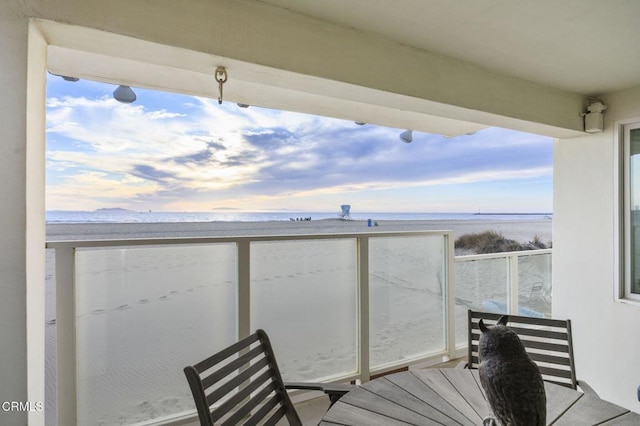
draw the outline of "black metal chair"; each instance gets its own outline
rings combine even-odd
[[[508,327],[517,333],[528,355],[537,365],[544,380],[560,385],[574,389],[580,388],[583,392],[595,395],[595,391],[586,383],[576,378],[571,329],[571,320],[565,320],[509,315]],[[494,325],[503,314],[483,312],[468,310],[468,353],[467,364],[468,368],[478,368],[479,364],[478,353],[478,346],[481,333],[478,323],[481,318],[487,327]]]
[[[198,363],[184,368],[185,373],[194,399],[201,425],[206,426],[222,425],[253,424],[274,425],[285,416],[290,425],[302,425],[301,421],[285,389],[319,390],[326,393],[330,398],[332,404],[351,389],[352,385],[316,383],[284,383],[280,374],[269,338],[263,330],[257,330],[255,333]]]

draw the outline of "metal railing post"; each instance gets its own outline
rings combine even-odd
[[[518,262],[519,256],[516,254],[508,254],[509,270],[508,302],[509,307],[508,312],[514,315],[517,315],[519,311],[519,277]]]
[[[76,370],[76,329],[75,276],[75,247],[60,247],[55,249],[56,293],[56,331],[57,335],[56,352],[56,388],[57,410],[57,424],[61,426],[77,424],[77,393]]]
[[[358,364],[361,382],[367,382],[370,378],[370,332],[369,287],[369,237],[362,236],[357,239],[357,250],[358,280],[357,278],[358,288],[358,320],[359,336],[358,359]]]
[[[251,262],[250,255],[250,240],[242,240],[237,243],[237,255],[238,301],[238,314],[238,338],[241,339],[247,337],[251,334],[251,320],[250,316],[251,304],[251,294],[250,282],[251,278],[250,267]]]
[[[446,233],[444,237],[445,251],[445,281],[444,285],[446,310],[445,329],[446,349],[450,360],[456,358],[456,341],[455,339],[456,333],[455,286],[455,241],[452,233]]]

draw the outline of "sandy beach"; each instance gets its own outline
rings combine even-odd
[[[76,258],[76,315],[79,423],[105,425],[131,424],[191,410],[194,406],[181,369],[188,363],[195,362],[236,341],[237,298],[235,245],[227,244],[197,246],[80,250]],[[251,328],[266,328],[271,338],[285,380],[310,381],[355,371],[356,366],[357,316],[356,260],[353,240],[318,240],[254,244],[251,256]],[[371,365],[381,365],[415,355],[440,351],[444,346],[444,292],[442,238],[436,237],[370,241],[370,283]],[[48,224],[48,241],[213,236],[276,235],[436,230],[452,230],[455,236],[492,230],[525,244],[537,236],[543,241],[551,241],[551,220],[377,221],[378,226],[367,227],[367,221],[327,219],[306,221],[96,224]],[[505,266],[490,264],[488,268],[468,265],[461,269],[456,298],[456,316],[462,321],[468,308],[487,298],[504,301]],[[47,252],[47,402],[51,402],[55,345],[54,272],[53,250]],[[492,274],[491,282],[480,285],[486,271]]]
[[[413,221],[395,220],[377,220],[372,216],[372,223],[378,222],[378,226],[367,227],[367,220],[350,220],[328,219],[305,221],[232,222],[153,223],[90,223],[76,224],[60,223],[47,225],[47,237],[49,241],[88,239],[164,238],[175,237],[269,235],[370,232],[438,230],[452,230],[455,236],[492,230],[502,233],[505,237],[524,243],[531,241],[536,235],[544,242],[552,241],[552,219],[518,220],[418,220]]]

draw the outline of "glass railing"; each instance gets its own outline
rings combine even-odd
[[[396,363],[434,353],[447,353],[447,347],[445,322],[447,311],[445,295],[447,294],[446,250],[440,238],[421,238],[391,237],[371,239],[370,244],[370,280],[369,284],[370,316],[370,362],[373,367]]]
[[[458,347],[467,347],[467,313],[469,309],[482,311],[540,317],[551,317],[551,297],[552,249],[461,256],[455,256],[455,279],[456,283],[455,316],[456,331],[455,338]]]
[[[55,254],[55,292],[56,318],[50,325],[47,365],[56,358],[56,384],[47,386],[57,390],[57,424],[169,424],[194,408],[183,369],[262,327],[270,336],[284,379],[295,381],[367,381],[371,375],[420,362],[434,362],[455,354],[452,303],[453,240],[450,232],[419,232],[252,237],[53,242],[46,244]]]
[[[57,404],[47,408],[47,425],[55,425],[55,409],[58,413],[58,425],[87,424],[171,424],[171,420],[188,418],[194,406],[182,369],[227,346],[260,327],[268,331],[285,381],[366,381],[374,374],[418,363],[441,361],[445,357],[454,357],[466,344],[467,309],[551,317],[551,250],[543,250],[454,257],[450,232],[427,232],[344,234],[289,236],[54,242],[48,243],[48,262],[56,264],[47,282],[47,315],[52,317],[47,324],[47,401],[54,401],[57,390]]]

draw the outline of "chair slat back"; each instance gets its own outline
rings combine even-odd
[[[577,381],[575,371],[570,320],[563,320],[509,315],[507,326],[517,333],[530,358],[537,364],[544,380],[575,389],[577,388]],[[479,368],[478,349],[481,332],[478,325],[480,318],[488,326],[493,326],[503,314],[481,312],[468,310],[468,368]]]
[[[285,416],[291,425],[298,426],[301,422],[285,389],[268,336],[263,330],[257,330],[255,333],[198,363],[184,368],[185,373],[194,399],[201,425],[205,426],[246,424],[251,425],[261,424],[274,425]]]

